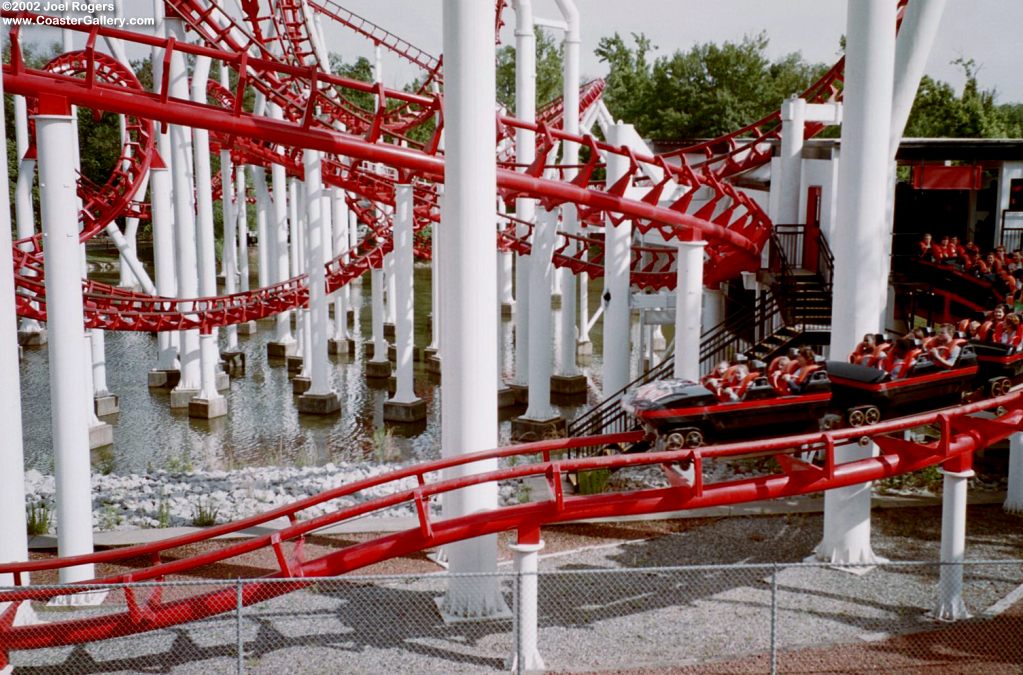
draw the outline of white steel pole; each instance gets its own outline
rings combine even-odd
[[[551,287],[553,272],[552,258],[557,226],[557,210],[551,211],[541,208],[533,231],[531,260],[530,299],[531,319],[529,325],[528,345],[530,350],[529,357],[528,406],[523,418],[533,421],[547,421],[556,417],[550,403],[550,380],[552,372],[551,297]]]
[[[271,205],[268,187],[266,181],[266,173],[264,167],[250,166],[256,202],[257,266],[257,283],[261,289],[271,284],[270,259],[271,255],[270,226],[269,227]]]
[[[677,264],[674,367],[674,377],[695,382],[700,381],[700,352],[702,297],[705,241],[683,241],[678,243],[677,256]]]
[[[15,213],[18,239],[27,239],[35,234],[35,218],[32,191],[36,169],[36,159],[26,158],[29,147],[29,138],[26,101],[24,97],[14,96],[15,127],[18,170],[15,192]],[[17,333],[19,341],[39,345],[45,343],[46,331],[37,320],[30,318],[22,318]],[[22,249],[29,250],[32,245],[26,244]],[[6,164],[4,170],[5,174],[7,170]]]
[[[851,352],[860,335],[879,332],[887,286],[887,276],[881,277],[884,266],[885,209],[888,187],[888,147],[891,122],[896,6],[887,0],[848,0],[847,12],[846,72],[837,212],[846,219],[835,230],[835,264],[833,309],[830,354],[842,356]],[[817,550],[818,557],[836,563],[870,563],[878,560],[870,545],[870,517],[871,483],[826,491],[823,539]],[[852,444],[838,448],[837,461],[848,461],[872,455],[877,446]]]
[[[394,233],[394,271],[396,294],[393,301],[395,311],[396,383],[395,394],[391,400],[397,403],[407,404],[415,402],[416,397],[413,387],[413,351],[414,347],[413,334],[414,311],[413,288],[413,188],[411,184],[397,184],[395,188],[395,209],[393,221]]]
[[[1006,512],[1015,514],[1023,513],[1023,432],[1017,432],[1009,436],[1010,449],[1008,466],[1007,493],[1003,507]]]
[[[306,313],[308,350],[304,356],[304,365],[310,377],[310,388],[299,400],[299,411],[321,413],[339,411],[340,404],[337,394],[331,386],[331,375],[328,357],[328,337],[329,301],[326,291],[326,264],[329,260],[331,224],[330,204],[324,189],[322,178],[322,154],[317,150],[304,149],[303,154],[305,179],[304,183],[305,207],[308,218],[305,241],[306,266],[308,273],[309,295],[308,309]],[[310,406],[314,401],[320,405]]]
[[[782,127],[780,157],[780,169],[778,222],[784,224],[795,224],[799,222],[799,209],[801,182],[802,152],[804,144],[806,101],[794,95],[782,103],[781,110]]]
[[[579,133],[580,103],[579,99],[581,24],[579,12],[573,0],[557,0],[557,5],[568,27],[564,37],[563,118],[562,126],[565,132],[574,135]],[[561,375],[571,377],[580,374],[577,366],[576,291],[576,280],[570,269],[562,268],[560,328],[561,340]],[[578,213],[575,204],[565,203],[561,208],[563,231],[570,235],[578,234]],[[563,146],[563,164],[573,166],[578,164],[579,148],[577,143],[565,142]],[[573,241],[564,252],[567,257],[576,254],[576,245]],[[576,176],[576,169],[565,169],[564,180],[570,180]]]
[[[37,115],[35,119],[39,158],[40,196],[46,270],[47,312],[48,316],[52,431],[57,502],[58,554],[63,557],[87,554],[93,551],[91,489],[88,429],[92,403],[88,398],[88,389],[82,382],[82,362],[84,341],[81,263],[74,164],[68,158],[68,148],[74,148],[72,116],[64,115]],[[94,577],[92,564],[60,569],[60,582],[67,583]]]
[[[516,118],[524,122],[535,122],[536,81],[535,66],[535,39],[531,0],[515,0],[514,7],[516,17],[515,34],[516,59],[515,78],[515,100]],[[531,256],[518,254],[516,258],[515,291],[516,306],[515,313],[515,385],[529,386],[529,362],[530,352],[528,339],[530,316],[530,294]],[[520,127],[516,132],[515,147],[517,163],[527,165],[535,160],[535,131]],[[516,217],[528,223],[535,222],[536,201],[532,199],[516,198]],[[528,235],[529,230],[526,225],[518,225],[519,237]]]
[[[238,255],[237,221],[235,213],[233,165],[230,150],[225,148],[220,151],[221,205],[224,237],[222,258],[224,274],[224,292],[229,296],[237,291]],[[229,351],[236,351],[238,347],[238,326],[233,324],[226,327],[226,346]],[[228,89],[229,83],[227,64],[221,63],[219,75],[220,85]],[[244,210],[244,186],[237,207]]]
[[[538,649],[538,561],[539,553],[544,547],[544,543],[541,539],[538,543],[522,543],[510,544],[509,548],[513,554],[513,568],[516,574],[516,589],[514,614],[516,618],[514,647],[509,670],[515,673],[541,671],[546,668]]]
[[[967,496],[968,479],[975,475],[972,469],[957,472],[943,469],[942,524],[938,597],[934,614],[937,619],[948,621],[966,619],[970,617],[962,598],[963,584],[963,570],[962,563],[965,558],[965,547]]]
[[[331,188],[330,193],[331,197],[333,237],[332,242],[334,258],[340,258],[342,265],[347,262],[348,256],[345,255],[348,250],[349,234],[349,210],[344,191],[340,188]],[[348,299],[346,293],[348,285],[334,292],[334,313],[335,319],[333,340],[339,344],[346,343],[349,337],[347,323]],[[338,346],[336,350],[340,353],[347,353],[347,347]]]
[[[191,159],[192,140],[187,128],[179,125],[170,125],[170,143],[172,151],[174,210],[177,262],[177,289],[179,298],[197,298],[198,282],[194,200],[194,170]],[[171,394],[171,407],[188,407],[188,402],[201,388],[200,348],[198,330],[182,330],[180,340],[180,381]],[[183,53],[176,51],[171,55],[170,68],[170,92],[172,97],[189,101],[189,92],[187,70]],[[185,34],[182,20],[168,17],[165,21],[169,35],[184,42]]]
[[[0,444],[0,466],[5,467],[0,473],[0,563],[20,562],[28,559],[25,497],[20,376],[18,363],[19,353],[13,268],[9,192],[3,189],[0,193],[0,409],[5,411],[6,428],[4,442]],[[0,185],[9,185],[5,108],[0,105]],[[13,575],[0,575],[0,586],[13,586]],[[0,100],[3,100],[3,83],[0,77]],[[76,223],[78,214],[72,214],[70,223]],[[80,303],[80,279],[78,286]],[[81,317],[80,313],[71,318]],[[16,102],[22,97],[15,97]]]
[[[630,326],[630,277],[632,230],[631,221],[625,220],[616,226],[608,219],[605,224],[605,257],[603,335],[603,393],[605,397],[621,389],[629,382]],[[609,153],[607,158],[606,183],[611,186],[628,171],[628,159],[621,155]],[[630,125],[620,123],[609,126],[607,143],[616,147],[621,146],[633,133]]]
[[[307,208],[304,184],[296,178],[290,178],[288,183],[289,203],[289,220],[291,231],[290,243],[291,265],[291,273],[293,277],[303,274],[307,271],[306,257],[307,243]],[[296,333],[295,337],[298,355],[302,358],[300,376],[308,378],[310,363],[308,356],[311,350],[310,337],[310,319],[308,310],[299,307],[296,311]]]
[[[198,290],[200,297],[217,297],[215,244],[209,133],[206,129],[193,128],[193,150],[196,180],[197,218]],[[200,398],[207,401],[218,397],[215,380],[220,359],[216,327],[212,327],[199,338],[204,343],[201,348],[202,390]],[[207,99],[206,92],[211,64],[210,57],[197,57],[191,83],[191,100],[205,105]]]
[[[247,193],[244,166],[239,165],[235,173],[235,197],[236,201],[235,214],[237,218],[238,248],[237,256],[238,270],[238,290],[244,292],[250,289],[249,245],[248,240],[249,233],[248,226],[248,210]]]
[[[443,21],[444,25],[446,146],[445,191],[439,240],[442,258],[440,294],[443,316],[441,327],[443,397],[441,401],[442,456],[449,457],[497,446],[496,313],[496,277],[493,227],[480,225],[492,223],[496,198],[496,165],[493,151],[495,83],[494,4],[477,0],[444,0]],[[482,618],[506,609],[495,576],[452,578],[442,608],[448,615]],[[493,534],[447,546],[450,573],[492,573],[496,570],[497,540]],[[497,508],[497,483],[485,483],[450,494],[444,503],[444,516],[455,517]],[[460,466],[448,473],[448,478],[497,469],[495,459]]]
[[[172,179],[168,170],[159,156],[150,169],[151,181],[150,185],[151,195],[153,240],[157,293],[165,297],[176,297],[177,291],[174,250],[172,187]],[[172,371],[177,369],[177,348],[172,339],[173,333],[168,330],[158,333],[158,354],[156,370]]]
[[[289,244],[288,239],[289,217],[288,186],[285,168],[282,164],[274,163],[271,167],[271,177],[273,196],[273,215],[271,239],[273,248],[270,265],[274,275],[272,279],[276,284],[285,281],[289,278]],[[276,315],[274,341],[283,346],[285,353],[291,353],[295,348],[295,339],[290,331],[291,312],[286,310]],[[272,103],[268,105],[269,116],[273,119],[283,119],[282,111],[278,105]],[[292,241],[292,247],[296,245],[297,241]],[[298,205],[292,204],[293,209]]]

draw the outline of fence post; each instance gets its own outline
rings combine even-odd
[[[771,675],[777,674],[777,581],[778,567],[776,563],[772,565],[771,584],[770,652],[770,671]]]
[[[523,673],[524,659],[523,638],[521,626],[522,620],[522,578],[523,574],[521,570],[515,570],[514,598],[513,598],[514,618],[513,632],[515,640],[515,652],[513,658],[513,666],[512,670],[516,673]]]
[[[243,581],[239,578],[236,582],[236,639],[237,661],[237,672],[241,675],[244,671],[244,652],[242,636],[242,620],[243,598]]]

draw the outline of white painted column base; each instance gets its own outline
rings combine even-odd
[[[963,568],[961,564],[965,556],[965,535],[968,479],[975,475],[973,471],[953,472],[943,470],[942,532],[941,541],[941,565],[939,578],[937,603],[934,612],[934,618],[943,621],[953,621],[970,618],[962,598],[963,582]]]
[[[515,672],[545,670],[545,664],[538,650],[538,552],[544,548],[544,543],[541,539],[537,544],[514,544],[508,546],[514,555],[513,564],[516,575],[515,585],[517,589],[514,614],[516,619],[512,654],[507,663],[508,670]]]
[[[1023,431],[1011,435],[1009,439],[1010,449],[1008,468],[1008,482],[1006,498],[1003,507],[1006,512],[1014,514],[1023,514]]]
[[[872,483],[864,483],[825,491],[824,532],[822,541],[817,547],[811,559],[828,562],[836,566],[857,565],[847,570],[856,573],[865,573],[871,569],[863,565],[882,564],[888,560],[873,553],[870,541],[870,512],[872,492]],[[866,446],[853,443],[835,447],[835,463],[844,463],[876,456],[877,446],[871,443]]]

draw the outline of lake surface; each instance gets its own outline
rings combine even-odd
[[[110,332],[106,334],[107,381],[110,391],[120,396],[120,413],[103,419],[114,426],[114,445],[92,451],[93,470],[105,473],[138,473],[153,469],[196,470],[224,470],[253,466],[321,465],[335,461],[386,462],[435,459],[440,456],[439,412],[442,387],[431,382],[421,363],[416,363],[415,386],[418,395],[427,402],[427,424],[415,433],[386,431],[381,418],[387,390],[367,386],[361,348],[354,357],[331,357],[333,382],[342,399],[341,414],[325,418],[298,416],[285,366],[267,364],[266,345],[272,334],[272,321],[263,321],[253,336],[239,336],[240,349],[246,353],[246,375],[232,380],[227,417],[207,421],[188,418],[186,410],[170,410],[168,392],[147,388],[147,372],[156,364],[156,338],[148,333]],[[26,466],[47,473],[53,472],[47,348],[25,350],[21,373]],[[417,265],[415,272],[415,342],[418,347],[429,346],[430,267]],[[353,285],[353,303],[357,308],[355,338],[367,341],[371,336],[369,303],[370,283],[368,276]],[[590,378],[589,404],[599,401],[601,332],[599,320],[591,332],[595,355],[581,368]],[[511,380],[513,364],[512,319],[502,320],[503,368],[506,382]],[[601,280],[589,283],[591,313],[600,305]],[[516,408],[500,424],[500,443],[507,444],[510,434],[510,416],[524,412]],[[561,414],[570,420],[587,406],[559,408]],[[116,283],[116,276],[95,274],[91,278]],[[558,309],[552,322],[556,334]],[[556,350],[557,334],[550,348]]]

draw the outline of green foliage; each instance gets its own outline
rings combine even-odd
[[[53,514],[49,504],[44,501],[38,501],[28,505],[26,509],[26,527],[28,536],[38,536],[47,534],[52,526]]]
[[[997,106],[995,102],[997,91],[980,89],[976,75],[978,70],[973,60],[960,58],[952,62],[963,68],[966,80],[962,94],[958,96],[950,84],[924,76],[921,81],[904,135],[908,137],[1000,138],[1023,137],[1023,106],[1018,104]]]
[[[563,88],[563,50],[553,37],[536,27],[536,93],[535,100],[538,108],[561,95]],[[507,45],[500,48],[497,53],[496,88],[498,102],[511,112],[515,110],[515,63],[516,51],[514,46]]]
[[[209,527],[216,524],[219,514],[219,508],[214,505],[208,500],[204,498],[200,498],[197,504],[194,505],[193,510],[192,525],[196,527]]]
[[[354,63],[347,63],[337,54],[331,53],[329,57],[330,70],[333,74],[363,82],[372,83],[374,79],[372,63],[365,57],[359,57]],[[372,112],[376,109],[375,97],[371,93],[346,90],[343,96],[350,102],[366,111]]]
[[[721,45],[706,43],[651,60],[650,54],[657,48],[643,35],[632,34],[633,48],[619,35],[601,38],[596,55],[610,66],[604,100],[614,116],[632,122],[642,136],[658,138],[689,138],[712,137],[738,129],[778,108],[782,100],[805,89],[827,70],[826,64],[807,64],[797,52],[772,62],[765,54],[769,42],[765,32],[754,36],[747,36],[739,43],[726,42]]]

